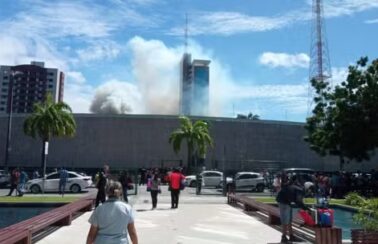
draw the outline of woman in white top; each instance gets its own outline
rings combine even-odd
[[[134,215],[130,206],[126,203],[120,200],[120,197],[122,193],[122,185],[118,182],[110,180],[107,185],[106,189],[106,193],[108,197],[107,201],[95,209],[90,218],[89,222],[91,225],[87,238],[87,244],[129,244],[128,235],[130,235],[131,243],[134,244],[138,244],[138,239],[134,223]]]

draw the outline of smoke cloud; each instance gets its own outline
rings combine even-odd
[[[108,81],[96,89],[90,110],[95,113],[107,113],[158,114],[177,115],[179,111],[180,63],[184,50],[184,46],[168,47],[160,40],[146,40],[137,36],[128,41],[127,48],[131,55],[131,82],[114,80]],[[192,55],[192,59],[203,59],[210,60],[209,109],[209,116],[231,116],[234,112],[234,105],[241,101],[246,104],[244,108],[236,108],[236,112],[241,113],[251,112],[251,108],[263,118],[269,113],[284,111],[288,109],[294,114],[300,114],[307,111],[307,83],[303,82],[296,84],[255,84],[251,81],[247,82],[239,82],[234,80],[228,67],[218,60],[209,50],[205,50],[195,42],[190,42],[188,50]],[[126,75],[130,77],[130,73]]]
[[[168,47],[162,42],[158,40],[146,40],[138,36],[131,39],[126,45],[131,52],[132,60],[131,64],[132,70],[133,83],[109,81],[96,89],[96,93],[91,105],[90,111],[96,113],[114,113],[118,114],[127,113],[138,113],[175,115],[179,113],[180,62],[184,50],[184,46],[172,47]],[[230,78],[227,69],[220,64],[210,53],[206,53],[200,46],[195,43],[191,43],[189,52],[192,54],[192,59],[207,59],[211,60],[210,68],[209,107],[209,115],[218,116],[222,114],[223,105],[229,98],[227,91],[227,87],[231,87]]]
[[[110,80],[96,89],[94,98],[92,102],[90,107],[90,111],[94,113],[107,114],[120,114],[135,113],[139,113],[143,112],[141,106],[140,106],[142,99],[141,95],[135,85],[129,83],[116,80]]]

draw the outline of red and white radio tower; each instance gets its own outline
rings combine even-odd
[[[327,43],[325,25],[323,15],[323,5],[322,0],[313,0],[312,13],[313,17],[312,19],[311,42],[310,59],[309,82],[308,107],[308,113],[311,113],[313,100],[314,96],[314,90],[311,85],[311,80],[316,79],[316,80],[331,83],[331,68],[328,47]]]

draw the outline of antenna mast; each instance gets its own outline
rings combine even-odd
[[[315,80],[329,83],[332,88],[331,73],[331,68],[325,28],[324,17],[323,15],[324,13],[322,0],[313,0],[312,10],[313,20],[311,35],[310,65],[309,76],[308,99],[308,115],[311,113],[314,96],[314,90],[311,84],[311,80],[315,79]]]
[[[185,53],[187,53],[188,43],[188,15],[186,12],[185,17]]]

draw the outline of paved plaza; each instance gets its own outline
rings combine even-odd
[[[179,208],[174,210],[170,209],[170,196],[166,186],[162,188],[163,193],[159,195],[158,206],[156,210],[151,210],[150,196],[144,187],[140,187],[138,196],[131,196],[130,202],[136,212],[136,226],[140,244],[147,244],[241,244],[278,243],[281,236],[280,232],[263,223],[252,217],[245,214],[240,210],[226,204],[226,198],[217,193],[215,190],[203,190],[208,194],[198,196],[194,194],[194,189],[186,188],[180,196],[180,201]],[[63,227],[36,243],[41,244],[85,243],[86,238],[89,228],[88,219],[91,214],[91,212],[82,215],[74,220],[70,226]]]

